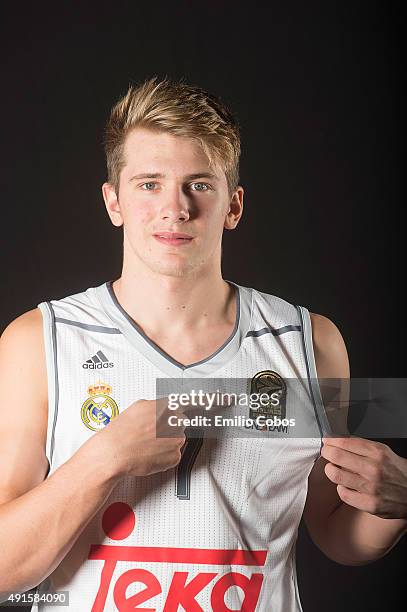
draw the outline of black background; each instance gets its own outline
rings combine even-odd
[[[102,202],[100,186],[106,177],[101,135],[110,107],[130,84],[154,75],[185,79],[221,97],[236,112],[242,131],[241,183],[245,188],[245,211],[239,229],[224,236],[223,277],[285,298],[331,318],[341,330],[349,351],[352,377],[405,377],[405,311],[403,297],[405,220],[401,182],[401,162],[404,146],[401,82],[403,76],[400,3],[368,2],[274,3],[192,2],[124,3],[3,3],[1,19],[2,67],[1,121],[2,143],[1,225],[2,257],[2,328],[18,315],[46,299],[59,298],[120,275],[121,231],[111,226]],[[330,562],[316,549],[301,526],[298,549],[298,573],[304,612],[374,611],[405,609],[403,581],[406,559],[405,539],[385,558],[369,566],[349,568]],[[386,441],[401,455],[406,450],[401,440]]]

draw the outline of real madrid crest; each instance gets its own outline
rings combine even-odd
[[[260,415],[268,417],[277,417],[284,420],[286,413],[286,406],[287,386],[283,378],[276,372],[269,370],[264,370],[255,374],[251,381],[250,390],[250,394],[257,394],[260,396],[264,394],[268,395],[269,400],[263,395],[265,401],[261,403],[260,407],[255,410],[250,408],[250,417],[255,418]]]
[[[83,404],[81,410],[81,417],[84,424],[91,430],[96,431],[102,429],[119,415],[119,409],[114,399],[110,395],[112,391],[112,387],[104,382],[99,382],[88,386],[88,397]]]

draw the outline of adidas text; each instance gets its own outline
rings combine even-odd
[[[85,369],[94,369],[111,368],[115,365],[111,362],[106,362],[102,363],[85,363],[81,366]]]

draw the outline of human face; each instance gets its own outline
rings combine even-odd
[[[220,167],[210,168],[208,160],[201,147],[193,139],[155,132],[137,127],[126,138],[124,149],[125,166],[120,174],[119,197],[108,183],[103,184],[103,193],[109,215],[115,226],[124,225],[124,260],[133,269],[146,268],[152,272],[169,276],[180,277],[214,267],[220,269],[221,241],[224,227],[234,229],[242,213],[243,188],[239,187],[234,195],[229,197],[226,176]],[[173,237],[173,233],[182,234],[185,238]]]

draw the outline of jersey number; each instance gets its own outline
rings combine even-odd
[[[191,472],[196,459],[203,443],[203,437],[188,438],[182,449],[181,459],[176,470],[176,494],[179,499],[186,500],[190,499],[190,490]]]

